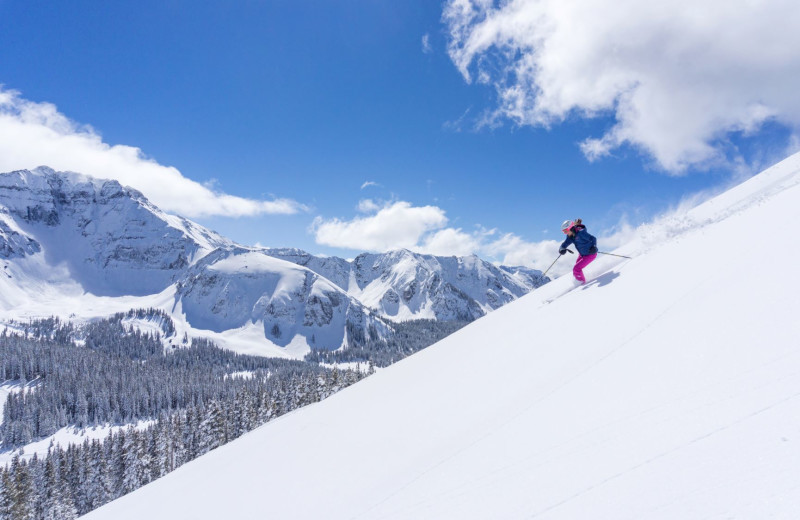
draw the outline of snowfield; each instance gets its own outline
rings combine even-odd
[[[683,215],[640,230],[639,238],[617,252],[636,256],[630,261],[605,256],[587,269],[591,283],[568,292],[572,280],[563,277],[493,312],[433,346],[325,400],[281,418],[84,517],[90,520],[262,518],[323,519],[410,519],[475,518],[600,519],[797,518],[800,505],[800,282],[793,268],[800,244],[779,230],[794,223],[800,206],[800,155],[796,155],[743,184]]]

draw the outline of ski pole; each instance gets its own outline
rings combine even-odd
[[[561,254],[560,253],[554,261],[542,275],[544,277],[546,274],[553,266],[561,256],[564,256]],[[572,254],[574,254],[572,250],[567,249],[566,251]]]
[[[619,257],[628,259],[632,259],[632,257],[621,255],[611,253],[601,252],[598,251],[599,255],[600,254]]]

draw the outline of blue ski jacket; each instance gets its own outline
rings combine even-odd
[[[596,238],[587,232],[585,226],[581,225],[577,225],[571,229],[575,232],[574,236],[567,236],[566,240],[560,245],[560,250],[566,249],[569,245],[574,244],[580,255],[585,256],[597,253]]]

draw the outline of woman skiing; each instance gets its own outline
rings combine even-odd
[[[565,254],[569,245],[574,244],[579,253],[579,256],[573,269],[573,274],[576,280],[581,284],[585,284],[585,278],[583,273],[583,269],[596,258],[598,251],[596,244],[596,238],[587,232],[585,227],[582,223],[581,218],[574,221],[568,220],[562,224],[562,231],[568,236],[561,245],[559,251],[561,255]]]

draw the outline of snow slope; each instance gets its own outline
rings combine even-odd
[[[780,240],[776,225],[795,221],[800,205],[800,155],[795,155],[738,187],[682,215],[642,230],[637,240],[618,251],[637,255],[631,262],[605,257],[588,268],[592,283],[566,293],[572,280],[561,278],[471,324],[437,344],[317,404],[289,414],[86,516],[87,520],[260,518],[327,519],[519,518],[596,519],[797,518],[800,503],[800,281],[791,266],[800,252],[798,240]]]

